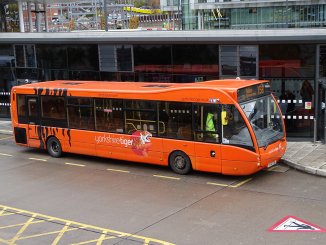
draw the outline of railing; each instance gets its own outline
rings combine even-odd
[[[151,120],[133,119],[126,119],[126,125],[130,125],[131,127],[131,128],[127,133],[129,134],[133,132],[135,130],[144,130],[149,131],[147,130],[149,129],[144,129],[144,124],[149,124],[147,127],[151,126],[149,125],[151,124],[154,125],[158,122],[156,121]],[[163,130],[158,132],[160,133],[158,134],[164,134],[166,131],[165,123],[161,121],[159,121],[158,124],[163,126],[158,128]],[[152,131],[152,130],[148,130],[150,131]]]

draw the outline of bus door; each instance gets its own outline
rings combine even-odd
[[[195,169],[197,170],[213,172],[221,172],[221,167],[220,132],[220,105],[208,105],[194,104],[194,123],[195,141],[197,141],[195,145],[195,149],[196,161]]]
[[[40,117],[39,104],[39,100],[37,96],[26,96],[27,111],[28,119],[28,132],[29,138],[33,139],[37,139],[39,138],[38,136],[37,127],[36,126],[40,124]]]
[[[253,141],[247,126],[243,118],[236,107],[233,105],[223,105],[221,113],[222,135],[221,155],[222,169],[222,174],[237,175],[244,175],[258,171],[257,170],[257,164],[259,161],[259,157],[254,148]]]

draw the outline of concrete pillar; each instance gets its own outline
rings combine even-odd
[[[33,3],[35,4],[35,8],[36,22],[36,28],[37,32],[41,32],[40,19],[41,21],[40,7],[38,3],[37,2]]]
[[[19,0],[18,3],[18,8],[19,18],[20,32],[25,32],[24,23],[23,13],[22,2],[23,1]]]
[[[27,4],[28,14],[29,28],[29,32],[33,32],[33,26],[32,17],[31,6],[31,2],[28,1]]]
[[[48,32],[49,32],[48,28],[49,30],[48,21],[47,6],[47,5],[45,1],[43,2],[44,14],[45,27],[45,31]]]
[[[202,11],[198,10],[198,15],[197,13],[198,19],[198,30],[201,30],[202,28],[201,24],[202,24],[201,16],[201,12]]]
[[[104,16],[105,24],[104,22],[105,30],[106,31],[108,31],[108,22],[107,24],[108,20],[107,22],[108,15],[107,8],[107,0],[104,0]]]

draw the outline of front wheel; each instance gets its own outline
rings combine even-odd
[[[188,156],[184,153],[180,151],[176,151],[172,153],[169,158],[169,164],[171,168],[175,173],[184,175],[185,174],[189,173],[192,169],[191,161],[190,160]]]
[[[57,157],[55,158],[61,157],[62,153],[62,149],[61,145],[59,141],[56,137],[52,137],[48,139],[47,144],[47,150],[49,154],[53,157]]]

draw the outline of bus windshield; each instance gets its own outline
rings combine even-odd
[[[282,118],[280,111],[271,95],[270,95],[259,98],[241,103],[240,105],[242,109],[245,113],[252,127],[258,142],[258,147],[266,147],[270,144],[284,137],[284,129],[283,125]]]

